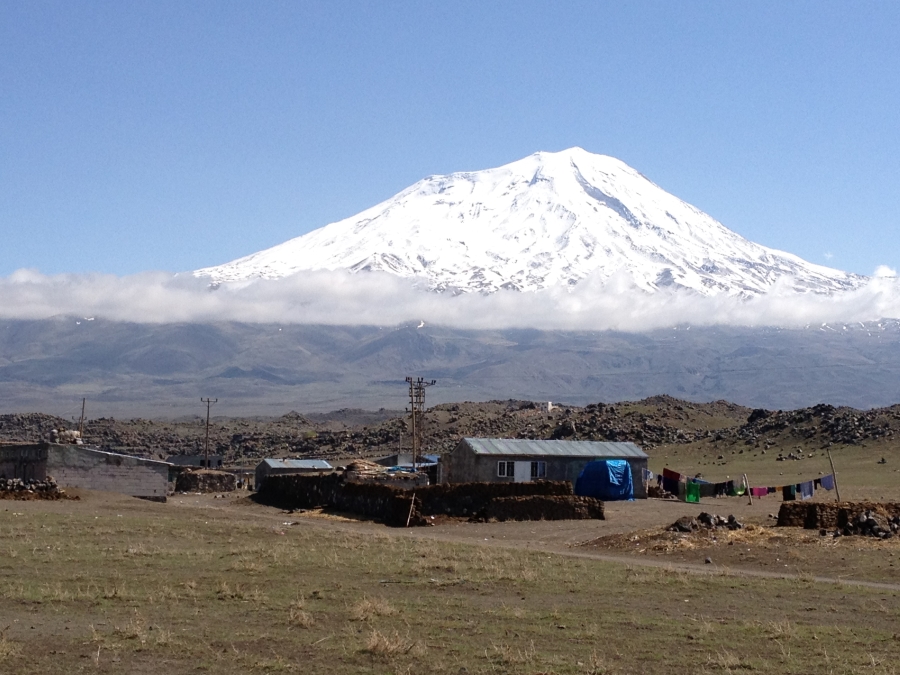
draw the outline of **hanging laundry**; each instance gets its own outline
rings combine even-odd
[[[766,488],[767,490],[767,494],[775,494],[778,488],[772,487],[771,486]]]
[[[799,488],[801,495],[801,500],[806,500],[812,498],[814,493],[814,487],[812,481],[807,481],[799,484]]]
[[[663,477],[662,481],[663,489],[671,494],[676,495],[679,493],[679,487],[680,483],[678,480],[666,477]]]
[[[834,475],[828,475],[822,477],[820,482],[822,487],[827,490],[833,490],[835,486]]]
[[[768,492],[768,487],[751,487],[750,490],[750,494],[755,497],[760,497],[765,496]]]
[[[783,501],[795,501],[796,497],[796,485],[789,485],[782,488]]]
[[[700,499],[700,484],[692,482],[687,482],[685,485],[685,502],[699,503]]]
[[[707,498],[716,497],[718,484],[702,482],[700,484],[699,482],[700,498]]]
[[[664,478],[667,478],[679,481],[683,479],[683,475],[677,472],[671,470],[667,468],[664,468],[662,473]]]
[[[814,486],[814,489],[817,489],[821,487],[821,481],[819,478],[815,478],[813,482]]]

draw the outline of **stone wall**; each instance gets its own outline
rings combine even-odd
[[[812,502],[783,502],[779,511],[777,525],[789,527],[802,527],[808,529],[838,529],[843,527],[867,510],[886,517],[892,517],[900,515],[900,503],[852,502],[830,502],[826,503]]]
[[[433,485],[411,490],[382,485],[347,481],[338,473],[325,476],[270,476],[260,488],[256,499],[261,503],[287,509],[324,507],[354,513],[376,519],[393,526],[426,525],[430,516],[442,515],[480,520],[491,518],[504,519],[527,519],[602,518],[602,502],[587,498],[573,498],[571,482],[539,481],[524,483],[478,483]],[[494,503],[505,499],[518,500],[510,503]]]
[[[47,474],[53,477],[61,487],[72,487],[115,492],[158,501],[165,501],[168,487],[170,465],[166,463],[91,449],[84,446],[49,444],[48,449]]]
[[[17,478],[24,480],[45,480],[47,473],[48,446],[44,444],[5,444],[0,446],[0,478],[12,479]]]

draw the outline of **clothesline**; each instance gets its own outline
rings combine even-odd
[[[663,489],[688,502],[699,502],[700,497],[741,496],[748,493],[752,496],[759,498],[767,495],[781,493],[783,501],[792,501],[798,498],[805,500],[812,497],[816,489],[821,488],[831,490],[835,488],[834,474],[830,474],[822,477],[786,485],[774,486],[750,486],[746,484],[743,477],[736,481],[732,480],[714,483],[692,477],[664,468],[662,474],[655,474],[649,470],[645,469],[644,477],[649,481],[656,479]]]

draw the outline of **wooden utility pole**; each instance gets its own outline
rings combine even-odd
[[[414,380],[412,377],[407,377],[406,381],[409,385],[410,408],[407,410],[411,415],[411,426],[413,465],[413,470],[416,469],[417,458],[421,448],[423,431],[422,424],[422,420],[425,410],[425,388],[436,384],[436,380],[426,381],[420,377]]]
[[[828,456],[832,472],[836,494],[836,501],[841,502],[838,484],[837,475],[832,457],[830,451],[830,449],[826,448],[827,456]]]
[[[83,398],[81,415],[79,425],[79,437],[83,439],[83,434],[84,422],[85,412],[86,398]]]
[[[205,440],[205,464],[207,469],[210,469],[209,460],[209,432],[210,412],[210,408],[212,404],[217,402],[219,399],[201,398],[201,402],[207,403],[206,429]]]

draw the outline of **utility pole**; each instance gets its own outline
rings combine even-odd
[[[217,398],[213,399],[207,398],[201,398],[201,402],[207,403],[206,429],[205,440],[205,464],[207,469],[210,469],[209,460],[209,433],[210,411],[211,404],[218,402]]]
[[[86,398],[83,398],[81,416],[79,424],[79,437],[82,438],[83,443],[83,436],[84,420],[85,412]]]
[[[426,381],[420,377],[414,380],[412,377],[407,377],[406,381],[409,385],[410,406],[408,410],[411,415],[411,429],[412,443],[413,469],[415,472],[417,459],[422,443],[422,419],[425,409],[425,388],[436,384],[436,380]]]

